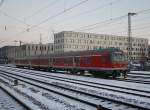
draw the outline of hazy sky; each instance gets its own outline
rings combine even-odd
[[[139,14],[132,16],[132,36],[147,38],[150,40],[150,0],[0,0],[0,47],[6,45],[19,45],[19,43],[15,44],[15,40],[19,41],[20,40],[26,43],[38,43],[40,39],[40,36],[42,36],[42,42],[45,43],[53,42],[53,33],[64,31],[76,31],[107,34],[119,35],[123,36],[127,36],[128,22],[127,16],[126,16],[128,12],[134,12]],[[117,18],[122,16],[122,18]]]

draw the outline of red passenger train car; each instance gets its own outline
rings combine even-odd
[[[115,48],[106,48],[108,49],[92,50],[84,51],[72,52],[68,52],[56,54],[51,54],[47,56],[40,56],[28,57],[20,59],[19,58],[15,60],[16,66],[21,67],[28,67],[38,69],[46,69],[50,71],[54,71],[61,70],[72,71],[69,73],[74,73],[72,74],[79,73],[83,73],[86,71],[87,73],[87,71],[97,77],[101,76],[106,77],[111,76],[114,78],[121,75],[122,73],[126,78],[126,75],[128,71],[128,63],[126,57],[126,56],[123,51],[120,50]]]

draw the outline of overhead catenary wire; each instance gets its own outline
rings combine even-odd
[[[103,24],[103,23],[106,24],[104,23],[109,24],[112,22],[113,22],[114,19],[118,19],[118,20],[122,18],[123,17],[128,16],[126,15],[119,17],[110,19],[105,21],[100,22],[89,25],[87,25],[79,28],[84,28],[93,26]],[[145,9],[147,10],[142,10],[138,12],[135,12],[139,14],[144,13],[150,11],[150,9]],[[88,30],[96,28],[98,26],[91,28],[84,29],[87,30]],[[109,23],[107,23],[108,21],[112,21]],[[76,30],[76,29],[75,28],[75,30]]]
[[[108,29],[104,28],[106,29],[102,28],[98,29],[98,32],[102,33],[107,31],[107,33],[111,34],[109,33],[113,34],[112,33],[117,35],[118,34],[125,36],[127,36],[127,29],[125,28],[121,28],[116,27]],[[132,28],[134,34],[136,31],[136,35],[139,35],[137,34],[143,32],[141,31],[146,31],[150,29],[150,26],[137,27],[135,26],[133,27]],[[96,29],[95,28],[95,30],[96,30]],[[119,30],[118,31],[118,29],[119,29]],[[108,30],[109,30],[109,31],[108,32]],[[134,37],[134,36],[133,35],[133,37]]]
[[[81,31],[86,30],[91,30],[95,28],[97,28],[96,24],[97,25],[99,25],[104,23],[105,24],[106,22],[106,25],[108,21],[112,21],[109,23],[114,22],[113,20],[116,20],[114,19],[119,20],[123,18],[128,16],[126,15],[128,14],[118,17],[106,20],[105,21],[99,22],[92,24],[80,27],[81,28],[74,29],[71,31],[76,31],[77,30]],[[135,13],[139,14],[137,15],[150,11],[150,9],[144,9],[146,10],[141,10]],[[96,27],[91,27],[94,26]],[[84,28],[85,28],[85,29],[84,30]]]
[[[0,13],[1,13],[5,16],[18,22],[27,26],[31,26],[25,22],[24,21],[12,16],[1,10],[0,9]]]
[[[83,4],[84,3],[88,2],[88,0],[84,0],[80,2],[68,8],[67,8],[64,10],[54,15],[49,17],[41,22],[35,25],[29,27],[28,30],[32,30],[31,29],[39,27],[39,25],[43,24],[44,23],[45,23],[51,19],[52,19],[61,15],[79,6]],[[15,36],[21,34],[28,31],[25,30],[21,32],[14,35]]]
[[[102,25],[103,24],[104,25],[109,24],[113,22],[115,22],[124,18],[127,17],[127,14],[125,15],[114,18],[109,19],[101,22],[99,22],[92,24],[80,27],[77,29],[72,30],[70,31],[75,31],[79,29],[81,29],[78,31],[91,30],[97,27],[97,25]],[[139,14],[144,13],[148,11],[150,11],[150,9],[145,9],[147,10],[142,10],[137,12],[135,12]],[[96,26],[94,27],[91,26]],[[84,29],[81,28],[86,28]],[[23,33],[22,31],[21,33]]]
[[[50,20],[63,14],[81,5],[84,3],[85,3],[89,0],[84,0],[80,2],[68,8],[67,8],[64,10],[54,15],[49,17],[37,24],[30,27],[30,29],[37,27],[42,24],[45,23]]]
[[[26,17],[23,19],[29,19],[36,15],[40,13],[46,9],[54,5],[59,1],[61,0],[54,0],[47,5],[37,10],[37,11]]]
[[[37,24],[37,25],[30,26],[27,28],[30,30],[32,29],[32,27],[34,28],[40,26]],[[148,10],[145,10],[138,13],[146,13]],[[109,24],[107,21],[106,24]],[[54,18],[51,18],[49,20]],[[98,25],[101,25],[101,24],[98,24]],[[26,30],[24,32],[27,32]],[[65,12],[65,10],[63,10]],[[89,26],[88,28],[90,28]],[[110,19],[111,22],[111,19]],[[104,23],[105,26],[105,23]],[[57,16],[56,16],[57,17]],[[54,17],[55,18],[55,17]],[[113,18],[112,18],[113,19]],[[47,22],[47,21],[46,21]],[[39,23],[40,24],[40,23]],[[42,23],[43,24],[43,23]],[[97,27],[97,26],[96,26]],[[93,27],[92,27],[93,28]],[[82,29],[82,28],[81,29]]]
[[[115,31],[117,29],[118,30],[119,29],[119,30],[127,30],[124,26],[127,26],[127,25],[123,24],[123,21],[122,22],[116,23],[115,22],[111,23],[111,25],[110,24],[101,25],[101,27],[97,28],[104,31],[105,30],[111,29],[111,31]],[[132,30],[146,29],[145,28],[149,28],[149,24],[148,23],[145,23],[146,25],[144,25],[144,27],[143,27],[143,24],[141,28],[141,24],[136,25],[132,26]],[[122,28],[118,28],[118,25],[121,26]],[[112,25],[113,24],[115,23],[115,25]],[[123,27],[122,27],[123,26]],[[91,30],[92,30],[92,29]]]
[[[107,25],[114,24],[115,22],[112,21],[112,22],[109,22],[107,23],[107,21],[109,21],[108,19],[106,22],[105,21],[100,22],[100,24],[99,23],[96,23],[91,25],[88,25],[83,27],[80,27],[79,29],[81,28],[83,28],[83,29],[79,30],[79,31],[92,30],[98,27],[100,28],[109,28],[110,26]],[[141,20],[141,19],[136,19],[134,21],[138,21]],[[142,18],[142,20],[150,17],[149,17]],[[122,22],[117,24],[122,24]],[[91,27],[91,28],[86,28],[86,27]],[[95,26],[95,27],[92,27],[92,26]],[[96,24],[97,26],[95,26]],[[137,25],[135,25],[136,27]],[[111,18],[110,21],[111,21]],[[114,19],[114,18],[113,18]],[[120,19],[121,20],[121,19]],[[101,23],[102,23],[102,24]],[[147,24],[147,23],[146,24]],[[116,25],[116,24],[115,24]],[[85,29],[84,28],[85,28]],[[76,30],[76,29],[75,30]]]
[[[107,3],[101,5],[93,9],[88,10],[84,12],[82,12],[78,14],[71,17],[68,18],[70,19],[66,18],[61,20],[56,22],[57,23],[53,23],[56,25],[61,22],[63,23],[66,21],[73,19],[77,18],[75,17],[83,16],[83,15],[91,13],[96,11],[97,10],[98,10],[110,5],[111,4],[117,3],[122,0],[114,0],[114,1]],[[63,21],[64,22],[62,22],[62,21]]]
[[[116,22],[114,26],[113,24],[112,26],[113,23],[114,24],[114,22],[112,23],[111,22],[111,26],[110,24],[100,25],[99,28],[95,28],[95,27],[89,31],[94,30],[97,32],[97,31],[101,33],[105,32],[109,33],[113,33],[114,34],[115,33],[116,34],[120,33],[122,36],[124,33],[124,36],[128,36],[125,34],[127,34],[127,30],[126,27],[123,26],[127,26],[123,24],[122,27],[121,24],[122,22],[120,23],[120,20],[119,23],[117,23],[118,24],[120,24],[119,27],[120,26],[123,28],[118,28],[118,26],[117,26],[116,25]],[[135,32],[139,31],[138,32],[145,30],[148,30],[150,28],[148,24],[146,22],[146,25],[142,26],[144,25],[140,26],[142,25],[136,25],[132,26],[132,30]]]
[[[127,17],[127,14],[125,15],[113,18],[103,21],[92,24],[81,27],[78,28],[71,31],[76,31],[77,30],[81,31],[85,30],[89,30],[93,29],[97,27],[97,25],[102,25],[106,24],[104,25],[109,24],[113,22],[117,21],[126,17]],[[94,26],[96,27],[93,27]]]
[[[111,29],[109,29],[109,32],[108,29],[107,30],[102,28],[102,29],[98,29],[98,31],[99,33],[104,33],[107,32],[107,34],[114,34],[114,35],[127,36],[127,29],[126,28],[122,28],[120,29],[120,28],[114,28],[114,29],[111,28]],[[132,35],[134,38],[135,36],[140,36],[142,32],[143,33],[143,32],[149,33],[147,32],[150,28],[149,26],[145,26],[145,27],[132,28],[133,31],[133,35]],[[148,34],[145,34],[148,35]],[[118,30],[119,29],[119,30]],[[96,31],[97,32],[97,31]],[[142,37],[142,36],[141,37]]]
[[[105,8],[105,7],[119,2],[122,0],[113,0],[113,1],[106,3],[94,8],[95,9],[91,9],[77,14],[73,16],[62,19],[51,24],[56,26],[57,24],[64,23],[67,21],[74,19],[80,16],[84,16],[83,15],[91,13],[103,8]],[[48,31],[49,31],[49,29],[45,29]],[[44,25],[43,29],[45,27]],[[50,24],[46,25],[47,26]],[[64,1],[65,1],[66,0],[64,0]],[[64,7],[64,9],[65,9],[65,8]]]
[[[28,27],[32,26],[30,25],[23,20],[22,20],[10,15],[2,10],[0,10],[0,14],[1,12],[2,14],[10,19],[11,19],[20,23]],[[46,8],[48,8],[50,5],[51,3],[51,5],[56,3],[56,2],[60,0],[55,1],[57,0],[54,0],[54,1],[47,5],[47,6],[40,9],[38,11],[27,17],[24,19],[30,18],[42,11]],[[0,3],[0,5],[5,1],[3,0],[1,0]],[[27,28],[26,31],[30,29],[28,28]]]

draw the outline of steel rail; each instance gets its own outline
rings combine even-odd
[[[21,105],[26,109],[28,110],[32,110],[32,108],[28,106],[28,105],[18,98],[13,94],[3,87],[1,85],[0,88],[4,91],[17,102]]]
[[[81,81],[76,81],[76,83],[74,79],[68,79],[70,78],[67,79],[63,77],[62,76],[60,80],[60,77],[55,76],[51,75],[42,74],[32,73],[27,71],[27,72],[24,73],[26,73],[32,75],[38,76],[46,78],[48,78],[61,81],[67,82],[75,84],[79,84],[82,85],[96,88],[100,89],[104,89],[113,91],[118,92],[129,94],[136,95],[143,97],[147,97],[150,98],[150,95],[144,95],[137,93],[133,93],[136,92],[142,92],[137,90],[135,91],[131,90],[134,92],[126,92],[131,89],[129,88],[121,90],[111,89],[105,86],[106,87],[102,87],[98,86],[101,84],[96,85],[98,84],[92,85],[90,84],[92,83],[86,83],[88,82],[84,83],[82,82],[84,81],[79,80]],[[119,89],[117,88],[121,89],[123,88],[118,87],[116,88]],[[24,72],[25,71],[18,71],[20,72]],[[127,91],[124,91],[125,90]]]
[[[96,96],[92,94],[86,93],[81,91],[69,89],[71,92],[72,91],[77,92],[81,94],[90,95],[90,96],[102,99],[111,101],[116,103],[125,105],[130,106],[136,108],[148,110],[150,110],[149,108],[147,108],[139,106],[124,102],[116,101],[118,100],[109,99],[104,97],[98,96],[96,94]],[[15,77],[13,76],[11,76],[11,78],[12,77],[16,78],[17,77],[22,77],[20,78],[18,78],[20,80],[24,82],[29,83],[29,82],[22,79],[20,79],[23,78],[37,82],[48,85],[55,86],[60,87],[58,88],[68,89],[68,88],[63,87],[56,85],[44,82],[45,81],[40,81],[36,79],[32,78],[28,78],[24,76],[21,76],[17,74],[17,75],[10,72],[8,72],[0,70],[1,71],[5,73],[8,73],[6,74],[10,77],[9,73],[10,74],[12,75],[12,74],[16,76],[16,77]],[[40,87],[42,87],[36,84],[34,84],[30,82],[30,84]],[[55,92],[57,91],[49,90],[51,91]],[[61,93],[60,93],[58,94],[65,95]],[[44,88],[45,89],[47,89],[50,90],[48,88]]]

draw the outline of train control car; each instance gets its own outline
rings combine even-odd
[[[16,66],[21,67],[23,66],[30,67],[37,69],[47,69],[51,71],[63,70],[68,71],[73,74],[80,73],[88,72],[97,77],[103,76],[101,77],[107,77],[111,76],[114,78],[123,74],[125,78],[126,77],[128,70],[128,62],[124,53],[124,52],[119,49],[113,48],[106,48],[108,49],[92,50],[85,51],[71,52],[67,52],[55,54],[51,54],[47,56],[41,56],[29,57],[22,59],[16,59],[15,64],[16,62]]]

